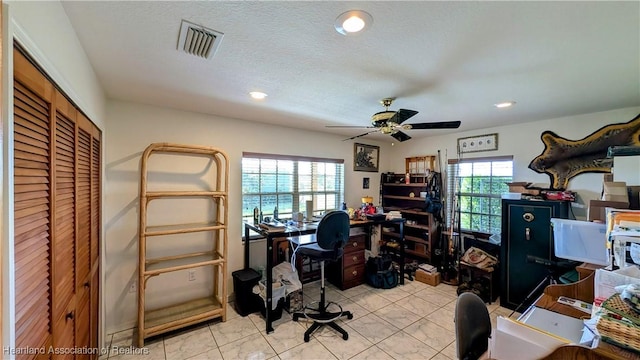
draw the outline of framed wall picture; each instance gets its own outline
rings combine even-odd
[[[459,138],[457,146],[458,148],[458,153],[463,153],[476,152],[498,150],[498,136],[497,132],[492,134],[488,134],[469,137]]]
[[[364,144],[354,143],[354,171],[378,172],[379,162],[379,146],[368,145]]]
[[[363,189],[369,189],[370,179],[369,177],[364,177],[363,180]]]

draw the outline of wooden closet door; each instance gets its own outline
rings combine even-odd
[[[91,197],[92,135],[92,125],[84,115],[78,113],[77,120],[77,135],[76,169],[77,209],[78,228],[76,246],[76,296],[77,300],[76,307],[77,311],[75,332],[76,336],[76,346],[88,348],[92,346],[91,317],[91,287],[95,285],[92,281],[91,241],[92,219]],[[77,359],[90,358],[86,355],[78,355]]]
[[[16,320],[16,347],[23,349],[50,349],[98,348],[99,310],[100,211],[101,167],[101,133],[26,57],[14,48],[14,157]],[[89,359],[98,355],[46,354],[19,354],[16,359],[50,358],[57,359]]]
[[[54,136],[55,150],[53,159],[54,179],[54,218],[53,225],[54,229],[53,238],[53,324],[54,328],[53,345],[58,348],[73,348],[76,343],[75,335],[76,307],[76,245],[77,227],[76,204],[76,110],[71,103],[66,100],[62,94],[56,91]],[[58,358],[75,358],[72,354]]]
[[[91,264],[90,305],[90,320],[91,328],[90,343],[93,348],[97,348],[99,335],[99,305],[100,283],[100,251],[101,227],[100,225],[101,213],[101,132],[97,127],[93,126],[92,131],[91,156],[91,226],[90,249]]]
[[[51,226],[52,212],[51,199],[52,195],[51,180],[51,132],[52,104],[54,92],[53,86],[19,52],[14,52],[14,166],[15,258],[16,348],[48,348],[52,343],[51,299],[52,295],[51,274]],[[33,358],[33,356],[20,355],[15,358]]]

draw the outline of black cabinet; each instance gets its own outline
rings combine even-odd
[[[501,266],[501,280],[500,305],[514,310],[540,282],[545,278],[549,271],[548,267],[542,264],[543,260],[555,261],[553,241],[553,233],[550,218],[568,218],[570,203],[565,201],[502,200],[502,221]],[[534,294],[520,310],[521,310],[534,301],[539,294]],[[542,292],[543,287],[538,292]]]

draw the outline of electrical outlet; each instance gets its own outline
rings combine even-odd
[[[195,270],[189,270],[188,275],[188,280],[191,281],[195,281],[196,277],[195,274]]]
[[[133,293],[136,292],[137,286],[135,285],[137,285],[136,281],[132,281],[129,288],[129,293]]]

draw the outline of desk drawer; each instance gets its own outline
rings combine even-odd
[[[365,266],[363,262],[362,264],[358,264],[344,269],[343,278],[344,287],[346,288],[350,287],[349,284],[353,283],[357,284],[361,284],[364,282]]]
[[[354,235],[356,236],[351,236],[348,241],[344,248],[344,252],[345,256],[354,252],[363,252],[365,249],[365,235]]]
[[[342,263],[343,261],[343,268],[348,268],[348,267],[365,263],[364,256],[364,251],[356,251],[354,252],[348,253],[344,253]]]

